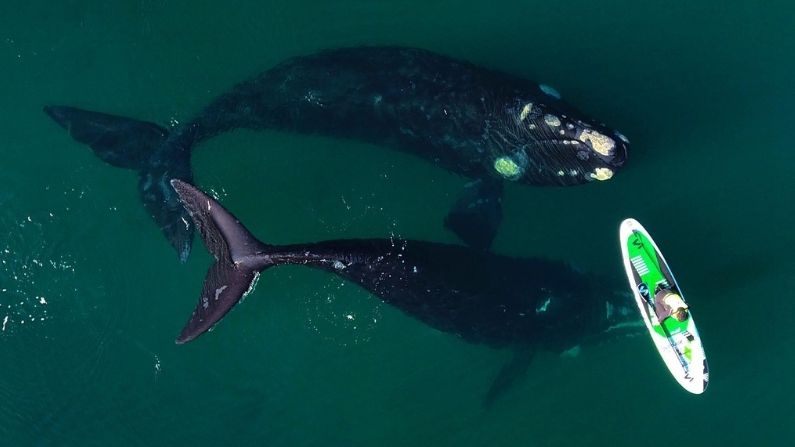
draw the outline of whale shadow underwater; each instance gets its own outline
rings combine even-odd
[[[170,130],[150,122],[63,106],[45,106],[44,111],[79,142],[89,145],[100,159],[114,166],[136,170],[139,174],[138,191],[146,209],[184,262],[189,255],[194,230],[168,182],[173,177],[191,183],[193,176],[190,163],[193,148],[206,139],[236,129],[271,129],[359,140],[411,153],[450,171],[471,179],[445,219],[445,225],[467,244],[486,251],[491,245],[502,217],[501,197],[503,180],[530,185],[574,185],[609,179],[625,162],[629,142],[622,134],[588,118],[563,101],[554,88],[421,49],[397,47],[359,47],[335,49],[289,59],[217,97],[192,120]]]
[[[392,238],[332,240],[312,243],[277,246],[260,242],[231,214],[216,201],[191,185],[175,179],[170,182],[215,260],[207,272],[198,304],[176,340],[179,345],[192,341],[213,327],[244,297],[253,291],[262,271],[280,265],[301,265],[331,273],[358,285],[376,297],[429,326],[469,342],[514,350],[514,358],[500,370],[484,399],[486,406],[523,376],[536,350],[561,352],[644,330],[643,323],[631,307],[634,303],[632,296],[609,281],[579,272],[563,262],[539,258],[512,258],[460,245]]]

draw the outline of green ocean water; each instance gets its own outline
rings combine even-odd
[[[795,48],[795,7],[786,2],[459,2],[447,1],[138,1],[3,1],[0,10],[0,446],[200,446],[209,445],[328,446],[535,446],[672,444],[788,446],[795,437],[792,368],[795,363],[794,294],[795,153],[793,143]],[[66,104],[169,124],[186,121],[216,95],[286,58],[326,48],[383,44],[418,46],[556,86],[567,101],[627,135],[633,142],[627,166],[609,182],[569,188],[506,187],[504,221],[493,249],[499,253],[567,259],[585,271],[616,277],[623,275],[617,236],[619,221],[631,215],[645,224],[665,253],[696,315],[711,367],[711,384],[703,396],[688,395],[669,375],[647,337],[628,338],[585,349],[575,358],[538,353],[525,379],[487,410],[480,405],[484,394],[511,353],[469,344],[426,326],[338,278],[297,266],[266,271],[256,290],[211,333],[183,347],[173,341],[195,305],[210,258],[196,242],[189,262],[181,265],[139,202],[136,173],[106,165],[41,113],[44,104]],[[391,235],[455,243],[440,223],[466,180],[405,154],[362,143],[286,133],[238,131],[202,143],[192,158],[196,184],[216,194],[257,236],[272,244]]]

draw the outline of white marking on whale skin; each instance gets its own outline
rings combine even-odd
[[[246,297],[254,290],[257,284],[260,277],[260,272],[256,271],[255,273],[254,271],[254,276],[248,288],[243,294],[240,299],[240,302],[243,302]]]
[[[508,180],[517,180],[523,176],[529,162],[527,158],[527,153],[525,153],[524,149],[519,149],[511,154],[498,157],[494,160],[494,170],[504,178]]]
[[[613,325],[609,326],[604,332],[609,332],[621,329],[628,328],[640,328],[646,326],[642,320],[636,321],[627,321],[623,322]]]
[[[564,351],[560,354],[561,357],[568,358],[572,358],[576,357],[580,354],[581,350],[581,345],[577,345]]]
[[[553,97],[557,99],[561,99],[561,94],[554,88],[548,85],[544,84],[539,84],[539,88],[541,91],[549,96]]]
[[[546,114],[544,117],[544,122],[548,125],[552,127],[557,127],[561,125],[561,121],[560,120],[557,116],[550,114]]]
[[[323,108],[325,105],[322,100],[322,97],[316,91],[309,90],[303,97],[304,101],[319,107]]]
[[[630,142],[628,138],[620,132],[618,131],[614,131],[614,135],[616,136],[622,141],[627,144],[631,143]]]
[[[531,112],[532,114],[533,104],[534,103],[528,103],[523,106],[523,107],[520,113],[519,118],[520,122],[524,121]]]
[[[609,179],[613,177],[613,173],[612,169],[599,167],[600,168],[596,168],[594,172],[589,174],[590,178],[592,178],[600,181],[604,181]]]
[[[524,171],[524,168],[517,161],[521,162],[521,160],[516,160],[509,156],[501,156],[494,160],[494,170],[503,177],[509,180],[515,180],[521,177]]]
[[[214,299],[217,301],[219,298],[219,297],[224,290],[228,288],[227,284],[215,290],[215,295]],[[207,307],[206,305],[205,308]]]
[[[335,260],[333,264],[333,267],[338,270],[342,270],[346,268],[347,266],[342,262],[338,260]]]
[[[591,148],[596,152],[604,156],[608,156],[611,155],[615,146],[615,141],[609,137],[594,130],[590,129],[584,129],[578,137],[579,140],[585,143],[590,143]]]
[[[211,204],[210,200],[207,200],[207,210],[208,212],[211,211]]]
[[[548,297],[544,303],[540,306],[535,309],[535,313],[539,314],[547,311],[548,307],[551,302],[551,297]]]

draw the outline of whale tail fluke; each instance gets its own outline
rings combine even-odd
[[[174,139],[170,138],[168,130],[153,123],[65,106],[46,106],[43,111],[65,129],[77,141],[88,145],[100,159],[114,166],[139,171],[139,191],[146,210],[151,215],[184,263],[190,252],[193,234],[193,226],[186,212],[179,202],[168,181],[173,178],[192,181],[189,147],[182,147],[173,143]],[[158,150],[165,145],[170,145],[169,150]]]
[[[208,330],[231,310],[233,306],[254,289],[259,273],[263,270],[274,265],[269,255],[274,249],[256,239],[236,218],[213,199],[189,184],[174,178],[171,183],[179,198],[195,224],[207,249],[216,259],[206,275],[200,300],[189,320],[176,340],[178,344],[189,342]]]
[[[77,141],[91,147],[99,158],[113,166],[140,170],[145,168],[154,152],[168,138],[168,131],[156,124],[113,115],[96,112],[65,106],[44,106],[44,112],[65,129]]]

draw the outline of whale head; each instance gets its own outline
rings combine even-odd
[[[608,180],[625,164],[630,141],[622,134],[590,119],[561,100],[557,90],[542,84],[532,94],[517,98],[507,105],[499,124],[485,130],[485,137],[493,148],[486,167],[496,176],[506,180],[535,185],[571,185]]]

